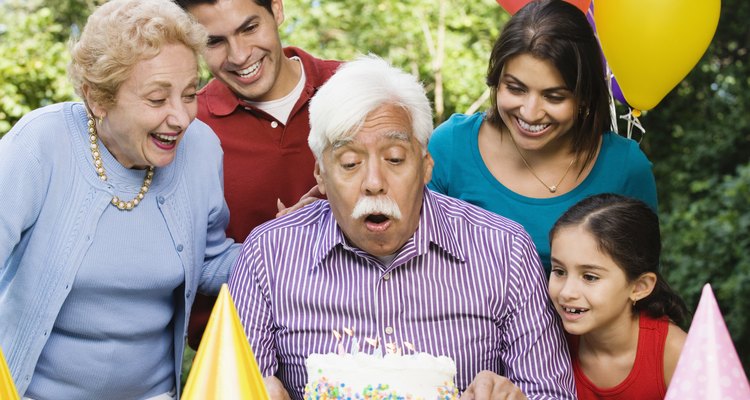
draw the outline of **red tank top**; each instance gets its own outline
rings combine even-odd
[[[668,319],[652,319],[642,312],[639,319],[639,334],[637,351],[633,367],[628,375],[620,384],[610,388],[600,388],[594,385],[585,375],[579,364],[578,355],[579,336],[570,336],[569,341],[577,391],[578,400],[616,399],[629,400],[633,399],[646,400],[656,399],[663,400],[666,394],[666,386],[664,380],[664,369],[663,364],[664,348],[669,325]]]

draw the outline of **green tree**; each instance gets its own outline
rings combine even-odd
[[[61,101],[74,99],[74,92],[67,78],[66,72],[69,55],[65,41],[66,35],[64,26],[55,22],[52,9],[37,1],[25,2],[12,1],[0,4],[0,81],[0,135],[4,134],[21,116],[38,107]]]
[[[750,17],[750,4],[742,0],[723,0],[719,26],[709,49],[689,75],[655,108],[640,119],[648,130],[642,145],[653,162],[659,192],[664,246],[663,261],[666,277],[685,299],[693,311],[697,305],[703,284],[711,282],[718,302],[745,368],[750,375],[750,318],[747,313],[750,306],[750,119],[746,116],[750,105],[750,72],[748,66],[748,51],[750,47],[750,31],[747,22]]]
[[[493,1],[403,0],[390,0],[375,2],[363,0],[287,0],[285,4],[286,23],[282,28],[285,43],[301,47],[320,57],[348,60],[359,54],[374,53],[420,77],[433,101],[437,123],[454,113],[470,111],[489,104],[484,81],[490,48],[509,16]]]

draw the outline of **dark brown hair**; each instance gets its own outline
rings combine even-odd
[[[178,5],[187,11],[190,7],[203,4],[216,4],[218,0],[174,0]],[[264,8],[273,15],[273,11],[271,5],[273,0],[252,0],[258,5]]]
[[[666,315],[677,324],[683,322],[689,313],[684,301],[671,288],[660,274],[660,263],[661,243],[658,217],[650,207],[640,200],[615,194],[604,193],[588,197],[575,204],[560,217],[550,231],[550,242],[554,240],[555,235],[561,228],[573,226],[582,226],[597,240],[599,249],[610,257],[624,272],[629,282],[634,281],[643,274],[649,272],[656,274],[657,280],[654,288],[650,295],[638,301],[634,307],[634,312],[645,310],[648,315],[654,318],[659,318]]]
[[[603,132],[610,128],[611,122],[609,107],[609,96],[599,44],[584,14],[572,4],[562,0],[543,0],[529,2],[511,18],[494,44],[490,57],[486,83],[491,91],[491,102],[492,106],[487,115],[487,121],[499,129],[504,125],[498,113],[497,90],[504,67],[511,58],[523,54],[528,54],[538,59],[550,61],[561,74],[565,84],[573,94],[580,107],[578,116],[572,130],[572,147],[576,155],[584,160],[581,171],[595,158]]]

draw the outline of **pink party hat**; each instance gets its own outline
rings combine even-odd
[[[714,399],[731,400],[750,399],[750,385],[740,362],[710,285],[706,284],[703,289],[702,294],[676,368],[666,395],[666,400]]]

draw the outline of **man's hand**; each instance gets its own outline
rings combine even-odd
[[[313,187],[299,199],[297,203],[287,208],[278,198],[277,201],[277,206],[278,212],[276,215],[277,218],[299,209],[323,197],[319,190],[317,184]]]
[[[290,396],[279,379],[274,376],[268,376],[263,378],[266,389],[270,399],[273,400],[290,400]]]
[[[510,380],[493,372],[485,370],[478,373],[474,379],[461,396],[460,400],[527,400],[527,398],[518,387],[513,384]]]

